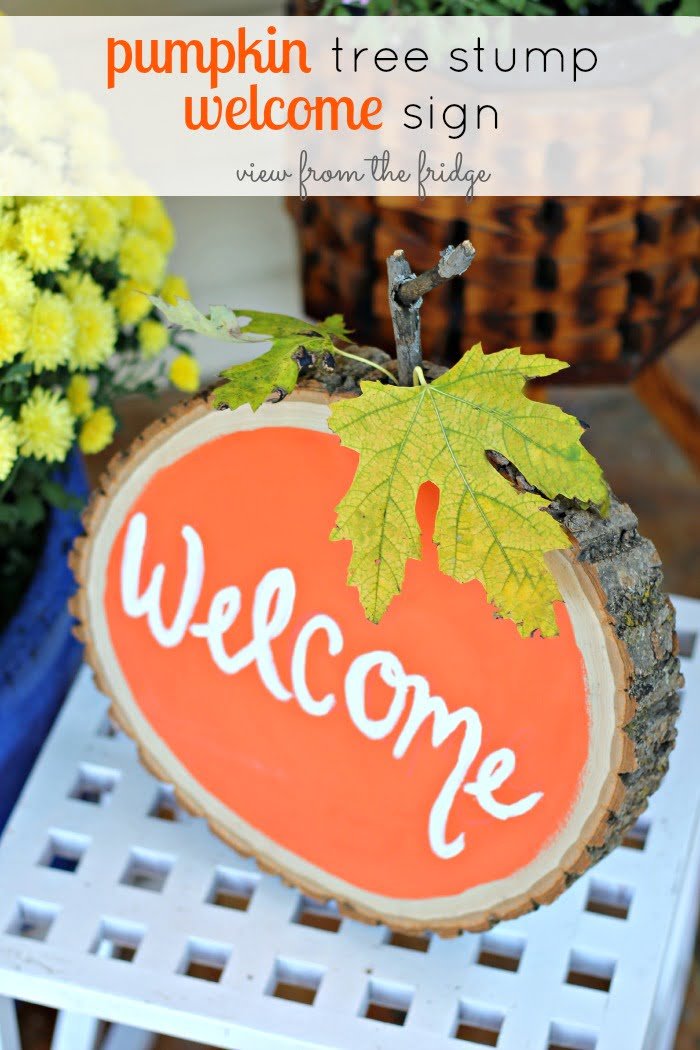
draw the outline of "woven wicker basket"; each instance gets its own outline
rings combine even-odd
[[[565,381],[614,382],[629,380],[700,314],[700,212],[698,198],[478,198],[468,203],[455,197],[426,199],[347,197],[288,202],[299,228],[306,311],[314,317],[341,311],[359,341],[387,347],[394,345],[386,295],[385,257],[401,246],[416,271],[433,267],[442,247],[469,237],[477,249],[477,258],[463,281],[454,281],[430,293],[421,310],[424,353],[435,361],[449,364],[477,340],[489,351],[520,344],[525,352],[545,352],[571,363]]]

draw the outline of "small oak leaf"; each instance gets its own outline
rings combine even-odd
[[[225,341],[244,342],[264,342],[266,337],[256,333],[254,329],[244,331],[245,317],[238,317],[234,311],[225,306],[211,306],[209,315],[205,315],[188,300],[180,299],[174,306],[157,296],[149,296],[150,300],[170,324],[189,331]]]
[[[377,623],[403,584],[407,559],[421,557],[421,536],[415,512],[418,490],[431,480],[441,491],[434,534],[441,571],[461,582],[480,580],[499,615],[513,620],[524,637],[538,629],[544,637],[557,634],[553,603],[561,595],[543,557],[547,552],[571,546],[566,532],[545,510],[557,494],[601,507],[607,502],[607,488],[598,464],[580,443],[580,422],[555,406],[529,400],[522,391],[526,380],[552,374],[568,366],[540,355],[522,355],[517,347],[485,356],[478,344],[435,383],[409,388],[362,382],[362,396],[334,403],[328,424],[345,446],[359,452],[360,459],[353,482],[337,509],[337,523],[330,538],[353,542],[348,583],[357,586],[367,617]],[[501,452],[539,492],[519,492],[489,462],[487,451]]]
[[[326,332],[331,335],[343,338],[347,338],[350,334],[350,330],[346,326],[342,314],[334,314],[325,318],[324,322],[322,322],[323,327]]]
[[[233,366],[221,372],[225,382],[214,391],[213,400],[215,407],[226,406],[234,409],[248,403],[255,412],[267,399],[280,400],[295,388],[300,368],[315,354],[329,354],[333,349],[333,336],[342,335],[345,329],[338,314],[321,322],[313,322],[284,315],[251,310],[235,311],[225,306],[212,306],[208,315],[202,314],[191,302],[181,299],[173,306],[153,295],[150,299],[170,323],[194,332],[230,342],[245,343],[270,342],[269,349],[254,359]]]
[[[322,337],[329,341],[334,336],[343,336],[347,334],[341,315],[332,315],[323,321],[313,321],[297,318],[287,315],[249,310],[241,311],[247,320],[246,332],[264,335],[268,338],[298,336],[300,340],[315,336]]]

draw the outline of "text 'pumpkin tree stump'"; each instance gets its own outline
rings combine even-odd
[[[151,427],[107,472],[90,508],[73,561],[81,586],[73,605],[99,685],[112,698],[114,718],[137,742],[146,766],[175,785],[179,799],[224,839],[313,896],[335,898],[346,913],[404,930],[475,931],[554,899],[571,881],[618,843],[666,771],[678,708],[679,675],[672,608],[663,592],[658,558],[629,509],[610,497],[598,466],[581,445],[579,421],[524,394],[524,382],[566,366],[512,349],[489,355],[474,346],[450,372],[422,366],[420,335],[420,296],[467,269],[475,252],[467,242],[444,251],[436,268],[416,278],[401,251],[388,259],[390,300],[399,358],[352,345],[339,316],[317,323],[214,306],[206,317],[189,303],[157,304],[170,322],[223,339],[272,343],[256,360],[227,370],[226,383]]]

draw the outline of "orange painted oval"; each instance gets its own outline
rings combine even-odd
[[[108,556],[104,595],[105,617],[113,652],[136,703],[163,743],[203,788],[259,832],[303,860],[367,892],[406,900],[448,896],[511,875],[531,862],[562,829],[578,798],[590,744],[585,667],[563,602],[558,605],[559,638],[521,640],[512,622],[495,619],[480,584],[460,585],[439,573],[430,531],[438,495],[428,486],[420,494],[418,510],[424,534],[424,560],[409,563],[404,588],[379,626],[365,620],[356,591],[345,585],[350,545],[329,542],[335,508],[352,478],[357,459],[333,435],[299,427],[263,427],[216,436],[155,473],[129,506]],[[406,674],[422,676],[451,712],[471,707],[482,725],[478,752],[465,779],[472,783],[486,756],[507,747],[515,757],[515,770],[491,795],[505,808],[533,794],[542,796],[527,812],[503,819],[484,809],[474,794],[457,789],[442,829],[447,843],[464,836],[463,848],[450,858],[436,855],[429,836],[430,813],[458,759],[465,733],[456,732],[434,745],[429,719],[419,727],[398,758],[393,752],[411,711],[411,689],[390,734],[370,740],[352,719],[344,694],[346,674],[355,659],[372,650],[392,653]],[[176,614],[185,576],[184,525],[200,538],[205,562],[201,590],[189,624],[205,624],[213,597],[224,587],[240,588],[240,613],[223,636],[227,654],[237,653],[251,641],[251,613],[256,590],[270,569],[289,569],[297,587],[289,624],[269,645],[274,668],[289,700],[274,696],[255,662],[227,675],[213,661],[206,638],[188,629],[179,643],[166,649],[154,637],[145,617],[126,614],[120,578],[127,526],[140,513],[148,524],[138,585],[143,592],[158,562],[165,566],[161,614],[168,625]],[[294,646],[305,624],[320,613],[332,618],[342,633],[342,651],[331,656],[326,634],[315,632],[309,643],[305,682],[314,699],[333,694],[336,701],[326,714],[313,716],[303,709],[292,689],[291,666]],[[397,692],[374,668],[366,677],[366,716],[382,720]]]

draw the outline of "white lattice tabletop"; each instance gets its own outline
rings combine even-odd
[[[87,669],[81,674],[0,844],[0,998],[0,1043],[3,1050],[18,1048],[9,998],[31,1000],[63,1010],[53,1045],[68,1050],[93,1044],[99,1017],[115,1023],[103,1045],[113,1050],[148,1046],[147,1029],[237,1050],[440,1050],[497,1045],[502,1050],[666,1050],[671,1047],[680,1012],[694,936],[700,871],[700,780],[697,757],[700,716],[700,602],[676,600],[687,681],[676,748],[667,779],[626,843],[549,907],[483,934],[450,940],[398,936],[339,917],[333,907],[314,904],[227,848],[199,821],[179,812],[167,788],[154,781],[138,762],[133,744],[109,725],[104,698],[94,689]]]

